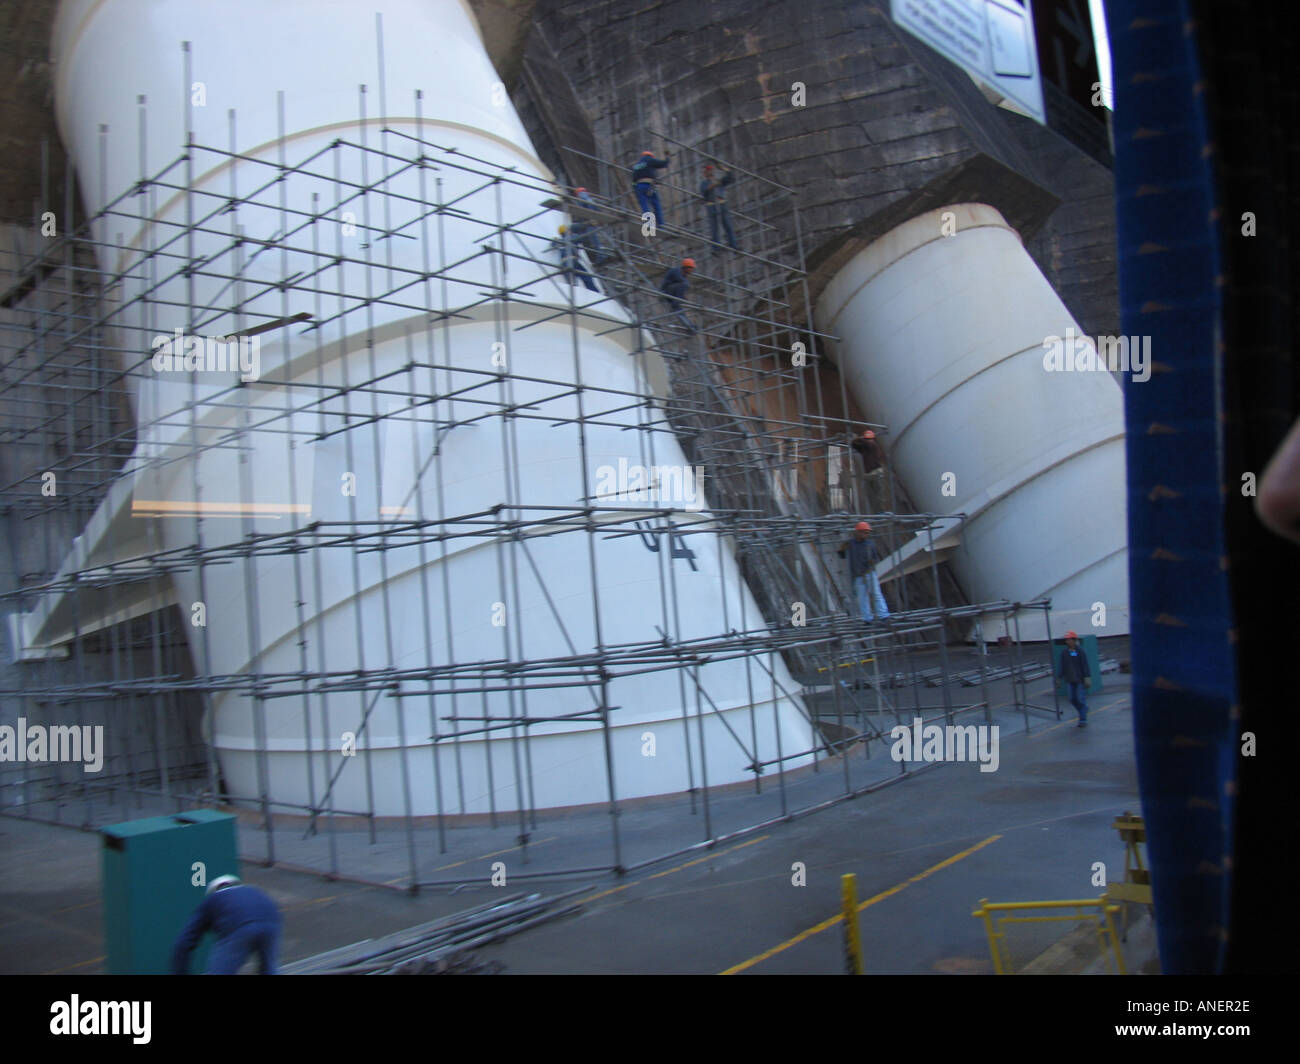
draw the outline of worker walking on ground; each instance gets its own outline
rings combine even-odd
[[[643,151],[638,161],[631,168],[635,192],[641,214],[652,213],[655,219],[656,227],[663,227],[663,218],[656,186],[656,171],[667,167],[671,159],[671,153],[666,152],[664,159],[658,159],[649,151]]]
[[[841,558],[847,557],[851,579],[857,596],[860,614],[863,621],[869,624],[877,620],[883,621],[889,619],[889,612],[878,577],[874,571],[877,555],[874,545],[870,540],[871,527],[865,520],[857,523],[852,538],[841,544],[837,552]]]
[[[725,190],[733,181],[734,176],[732,172],[723,168],[721,178],[715,178],[713,165],[705,165],[703,169],[703,179],[700,186],[700,195],[705,203],[710,225],[711,239],[714,244],[720,243],[720,226],[725,232],[727,243],[735,251],[737,246],[725,198]]]
[[[173,947],[173,975],[188,975],[189,957],[206,931],[211,930],[216,938],[208,963],[207,975],[236,974],[248,958],[256,954],[260,964],[260,974],[277,974],[278,954],[282,928],[281,914],[272,898],[260,889],[243,883],[236,875],[223,875],[211,882],[205,898],[182,930]]]
[[[664,302],[677,316],[686,328],[693,334],[697,331],[682,309],[682,302],[689,288],[689,278],[696,265],[692,258],[684,258],[680,266],[671,268],[665,273],[659,289],[663,294]]]
[[[599,293],[599,289],[590,273],[585,270],[581,262],[578,243],[567,225],[559,225],[557,238],[551,242],[550,249],[558,251],[562,268],[571,285],[575,275],[581,278],[586,287],[591,291]]]
[[[1065,635],[1066,647],[1062,653],[1057,676],[1068,686],[1069,699],[1078,714],[1078,728],[1086,728],[1088,709],[1085,692],[1090,685],[1090,668],[1085,655],[1080,647],[1077,632],[1069,631]]]

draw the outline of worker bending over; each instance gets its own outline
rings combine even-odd
[[[208,963],[207,975],[236,974],[248,958],[256,954],[260,964],[260,974],[277,974],[277,960],[282,927],[281,915],[273,899],[260,889],[243,883],[236,875],[223,875],[211,881],[204,899],[180,933],[173,947],[172,971],[177,975],[188,974],[190,956],[205,932],[212,930],[216,939]]]

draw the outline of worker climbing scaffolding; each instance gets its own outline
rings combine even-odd
[[[671,153],[666,152],[663,159],[657,159],[651,151],[643,151],[639,159],[630,169],[638,205],[642,215],[653,214],[656,227],[662,227],[664,223],[657,188],[656,172],[669,166],[671,159]]]
[[[867,429],[858,437],[853,440],[850,446],[862,459],[863,471],[866,476],[883,469],[883,457],[874,430]]]
[[[605,249],[600,239],[599,232],[599,225],[596,220],[599,216],[599,209],[589,191],[584,187],[573,188],[572,195],[574,220],[569,227],[569,234],[573,241],[585,250],[592,265],[598,269],[614,256]]]
[[[684,258],[679,266],[669,269],[662,279],[659,290],[663,295],[664,301],[690,333],[699,331],[687,316],[682,307],[682,301],[689,289],[689,279],[696,266],[695,261],[690,258]]]
[[[559,225],[558,236],[550,243],[550,249],[559,253],[562,268],[571,285],[576,275],[590,291],[599,293],[600,290],[591,274],[583,266],[580,255],[580,241],[568,225]]]
[[[700,197],[704,201],[710,226],[710,239],[715,245],[720,242],[720,227],[725,233],[727,242],[731,249],[736,250],[737,244],[726,202],[726,189],[734,180],[733,172],[723,167],[721,177],[715,177],[713,164],[703,166],[703,177],[700,187]]]

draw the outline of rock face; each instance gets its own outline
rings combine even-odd
[[[48,157],[44,165],[47,185],[55,199],[54,210],[63,204],[64,159],[53,117],[49,42],[57,0],[28,0],[6,3],[0,13],[0,197],[0,221],[30,226],[40,212],[33,209],[42,196],[42,141],[48,143]]]
[[[960,204],[987,204],[1019,235],[1029,256],[1065,306],[1060,321],[1093,336],[1119,332],[1113,182],[1111,171],[1049,129],[993,104],[966,73],[891,22],[886,0],[822,0],[754,5],[732,0],[538,0],[516,95],[538,151],[565,180],[625,198],[627,165],[643,150],[676,153],[661,192],[668,218],[702,232],[694,193],[701,158],[686,148],[718,157],[795,190],[798,210],[769,196],[761,219],[775,227],[759,254],[786,262],[802,249],[814,305],[837,274],[881,237],[930,212]],[[988,297],[1005,321],[1032,314],[1019,293],[996,289]],[[870,350],[845,342],[837,357],[865,359],[881,374],[893,368],[878,339]],[[745,212],[761,193],[761,183],[741,177],[730,196],[733,211]],[[911,432],[914,444],[929,449],[898,410],[876,411],[897,435]],[[860,404],[883,390],[885,379],[859,373],[853,394]],[[1020,426],[1028,413],[1006,398],[984,410]],[[1064,577],[1048,565],[1032,596],[1058,586]],[[1039,441],[1012,438],[1008,454],[1034,453]],[[850,317],[839,323],[860,338],[868,323]],[[1118,576],[1105,593],[1127,603]],[[947,307],[955,294],[936,290],[933,297]],[[904,480],[904,487],[917,498],[922,486]],[[1114,507],[1123,513],[1123,496],[1115,486]],[[1016,402],[1042,406],[1027,391]],[[1050,510],[1060,500],[1039,501]]]
[[[892,25],[885,4],[863,0],[823,0],[755,5],[737,0],[538,0],[521,78],[515,87],[523,116],[549,164],[579,184],[601,188],[616,178],[564,146],[627,164],[642,150],[671,148],[660,133],[798,190],[805,253],[811,266],[834,249],[847,232],[894,208],[888,228],[935,205],[924,190],[955,186],[996,206],[1025,239],[1027,248],[1080,325],[1091,334],[1117,332],[1118,312],[1112,180],[1110,172],[1054,133],[989,103],[971,79],[936,52]],[[794,219],[777,219],[783,239],[793,246]],[[670,179],[689,187],[698,175],[673,173]],[[670,189],[664,196],[669,208],[685,194]],[[734,195],[744,208],[743,182]]]

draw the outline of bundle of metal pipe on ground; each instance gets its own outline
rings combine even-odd
[[[585,887],[549,898],[536,894],[515,894],[489,904],[379,938],[356,943],[284,966],[281,972],[294,975],[389,974],[489,974],[488,967],[467,956],[468,952],[536,925],[580,911],[581,903],[568,901],[591,888]]]

